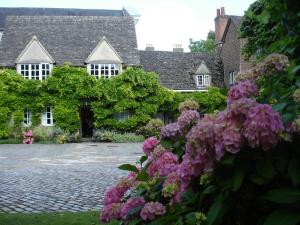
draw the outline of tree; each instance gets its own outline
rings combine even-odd
[[[208,39],[204,40],[194,41],[192,38],[188,41],[190,41],[190,43],[189,47],[191,52],[196,52],[207,53],[214,52],[215,44],[215,32],[210,30],[208,33],[207,38]]]

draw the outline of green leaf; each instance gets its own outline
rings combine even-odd
[[[274,211],[269,215],[263,225],[295,225],[300,222],[300,214],[298,213],[293,212],[289,211]]]
[[[119,168],[119,169],[127,171],[137,172],[138,174],[139,171],[136,166],[129,164],[123,164],[117,167]]]
[[[300,183],[300,166],[297,159],[292,159],[289,164],[288,169],[288,174],[292,181],[293,181],[294,185],[299,185]]]
[[[194,212],[190,212],[192,213],[188,213],[186,216],[186,222],[185,220],[186,223],[184,224],[191,225],[195,225],[197,221],[197,220],[196,216]]]
[[[292,70],[292,73],[295,74],[300,70],[300,65],[295,66]],[[298,84],[297,86],[299,87]]]
[[[136,178],[137,181],[148,181],[149,179],[149,177],[146,171],[143,171],[139,172]]]
[[[221,210],[222,206],[222,197],[220,194],[216,199],[214,203],[211,206],[208,212],[207,217],[207,223],[208,225],[212,225],[214,223],[218,216]]]
[[[172,141],[168,139],[162,139],[160,142],[160,143],[164,148],[169,149],[172,147]]]
[[[269,11],[265,10],[257,17],[259,21],[260,22],[264,24],[267,24],[268,23],[271,16]]]
[[[148,156],[147,155],[143,155],[143,157],[142,155],[139,161],[142,165],[148,158]]]
[[[220,161],[221,164],[226,165],[231,165],[233,164],[235,159],[235,155],[231,154],[226,154]]]
[[[281,117],[284,123],[285,122],[292,121],[294,119],[295,115],[290,113],[286,113],[281,116]]]
[[[245,172],[241,169],[239,169],[235,171],[232,179],[232,189],[234,192],[238,191],[240,187],[242,184],[245,174]]]
[[[218,189],[217,186],[211,185],[207,187],[206,187],[203,192],[203,194],[209,194],[213,193]]]
[[[264,178],[270,179],[274,177],[275,173],[274,168],[271,162],[269,161],[259,161],[256,166],[256,169],[259,175]]]
[[[277,112],[281,111],[286,107],[287,103],[283,102],[284,103],[278,103],[273,105],[272,108],[277,111],[279,111]]]
[[[274,189],[269,191],[262,197],[272,202],[286,204],[294,203],[300,201],[300,191],[296,189]]]
[[[182,218],[182,216],[180,216],[180,217],[176,223],[176,225],[184,225]]]
[[[296,84],[297,87],[300,87],[300,79],[298,79],[295,84]],[[299,66],[300,66],[300,65],[299,64]]]

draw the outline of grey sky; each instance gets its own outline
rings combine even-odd
[[[139,49],[144,49],[146,44],[153,44],[156,50],[172,50],[173,44],[182,44],[185,50],[188,51],[189,38],[193,38],[194,40],[205,39],[209,30],[214,30],[214,19],[216,15],[216,8],[225,7],[226,14],[231,15],[243,15],[244,12],[254,0],[163,0],[88,0],[0,0],[0,7],[44,7],[67,8],[117,9],[120,9],[125,6],[129,6],[133,7],[140,13],[141,17],[136,27],[138,43]]]

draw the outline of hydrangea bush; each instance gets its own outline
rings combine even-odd
[[[108,189],[104,197],[104,205],[101,215],[101,221],[106,223],[110,222],[116,224],[208,224],[262,224],[266,225],[279,224],[297,224],[300,220],[300,158],[299,117],[292,121],[284,122],[280,114],[271,105],[256,101],[260,98],[257,86],[254,82],[258,79],[255,75],[255,79],[242,79],[229,90],[226,110],[214,114],[208,114],[201,118],[196,108],[182,107],[182,111],[176,122],[167,125],[162,128],[160,137],[150,137],[145,140],[143,148],[145,155],[140,158],[139,165],[124,164],[118,168],[130,171],[129,175],[121,180],[117,185]],[[267,69],[259,72],[258,77],[285,68],[288,61],[284,56],[274,55],[284,60],[282,65],[276,60],[270,61],[271,57],[267,58],[266,65]],[[286,218],[284,223],[278,223],[280,218]],[[253,68],[252,73],[257,72],[257,68]],[[299,108],[294,112],[299,114]]]

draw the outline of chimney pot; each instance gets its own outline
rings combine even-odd
[[[145,50],[148,51],[154,51],[154,48],[152,44],[146,44],[146,46]]]
[[[173,47],[173,52],[184,52],[184,50],[181,44],[174,44]]]
[[[217,17],[221,16],[220,15],[220,9],[217,9]]]
[[[225,8],[223,7],[221,7],[221,16],[225,16]]]

